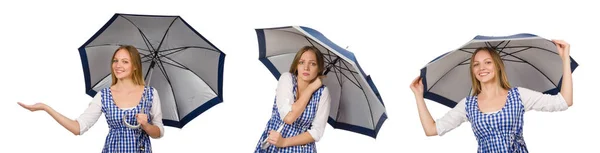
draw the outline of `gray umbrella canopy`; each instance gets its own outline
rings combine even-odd
[[[331,100],[329,117],[328,122],[333,128],[342,129],[366,135],[375,138],[382,125],[387,118],[385,107],[377,89],[370,77],[364,73],[357,61],[353,53],[336,45],[319,32],[310,28],[298,26],[293,26],[289,27],[285,27],[262,29],[256,29],[259,45],[259,60],[263,62],[277,80],[282,73],[289,71],[289,68],[297,51],[304,46],[313,46],[320,50],[324,55],[325,69],[324,74],[328,76],[323,82],[329,89]]]
[[[462,99],[471,94],[470,60],[473,53],[478,47],[489,47],[495,49],[499,54],[505,66],[506,75],[511,86],[516,87],[522,87],[545,93],[554,95],[558,93],[560,89],[562,77],[562,61],[557,51],[557,46],[551,41],[532,34],[517,34],[515,35],[498,37],[482,36],[477,36],[465,45],[455,50],[446,53],[436,58],[421,69],[421,75],[424,87],[424,97],[449,107],[453,107]],[[578,65],[571,57],[571,71],[573,72]]]
[[[140,53],[145,81],[147,85],[154,87],[159,93],[162,109],[164,125],[180,128],[205,111],[222,101],[223,70],[225,54],[212,44],[195,30],[179,16],[140,15],[126,14],[115,14],[101,29],[79,48],[85,79],[85,88],[88,95],[93,96],[102,89],[111,86],[111,58],[116,49],[122,45],[134,45]]]

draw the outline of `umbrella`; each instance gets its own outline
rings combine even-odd
[[[263,29],[256,29],[259,45],[259,59],[277,79],[280,77],[281,73],[289,71],[289,67],[295,55],[300,48],[307,45],[316,47],[324,54],[326,71],[325,69],[324,74],[328,76],[323,82],[329,89],[331,100],[328,122],[333,128],[347,130],[376,138],[378,132],[384,122],[387,118],[385,107],[377,89],[370,76],[365,74],[358,63],[354,54],[336,45],[319,32],[311,28],[298,26],[291,26],[289,27],[283,27]]]
[[[89,96],[93,96],[102,89],[110,86],[111,82],[110,61],[115,50],[122,45],[134,45],[140,53],[142,63],[143,75],[147,85],[152,86],[158,91],[161,102],[163,117],[163,123],[167,126],[181,128],[193,119],[210,108],[222,102],[223,70],[225,54],[201,35],[179,16],[119,14],[117,13],[97,32],[86,42],[79,49],[85,80],[85,91]]]
[[[473,53],[478,47],[489,47],[495,49],[499,54],[504,63],[507,77],[511,85],[530,89],[548,94],[556,95],[560,90],[562,75],[562,61],[558,54],[556,45],[551,41],[535,35],[526,33],[522,33],[508,36],[477,36],[472,40],[458,49],[446,53],[436,58],[421,69],[421,76],[424,87],[424,98],[431,100],[452,108],[462,99],[471,94],[470,60]],[[571,57],[571,71],[573,72],[578,65]]]

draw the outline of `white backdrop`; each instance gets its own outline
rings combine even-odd
[[[3,48],[0,63],[2,67],[0,101],[1,152],[101,152],[108,129],[103,115],[85,135],[74,136],[43,112],[32,113],[18,106],[16,102],[21,101],[31,104],[40,101],[45,102],[61,113],[71,118],[76,118],[83,112],[92,98],[85,94],[83,73],[77,49],[107,22],[114,13],[169,15],[179,15],[216,46],[226,53],[224,73],[224,102],[202,114],[182,129],[167,127],[163,138],[152,140],[154,152],[252,152],[269,118],[277,81],[258,59],[258,46],[254,28],[262,28],[295,25],[311,27],[319,31],[335,43],[352,51],[367,74],[371,74],[387,107],[389,119],[385,122],[376,139],[345,131],[333,129],[328,126],[322,139],[317,144],[319,152],[476,152],[477,144],[469,124],[465,124],[443,137],[426,137],[420,124],[413,95],[408,85],[419,73],[419,69],[438,55],[461,46],[477,35],[502,36],[520,33],[531,33],[547,38],[563,39],[571,44],[571,55],[581,66],[574,72],[574,105],[566,111],[557,113],[527,112],[525,118],[524,136],[530,152],[586,152],[598,150],[597,110],[600,106],[594,92],[598,86],[597,78],[598,64],[599,9],[597,4],[541,1],[500,1],[490,2],[468,1],[370,2],[356,3],[344,1],[309,1],[287,2],[254,0],[250,1],[118,1],[106,0],[94,2],[72,1],[6,1],[0,7],[0,12],[4,15],[0,27],[0,37]],[[434,119],[441,117],[449,108],[433,102],[426,100]]]

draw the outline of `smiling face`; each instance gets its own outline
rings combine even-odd
[[[142,75],[141,58],[138,51],[134,46],[126,45],[127,46],[122,46],[117,49],[113,55],[111,65],[111,72],[112,84],[110,85],[114,85],[120,80],[127,79],[131,79],[135,85],[145,85],[144,78],[143,80]]]
[[[131,58],[128,51],[125,49],[119,49],[115,54],[112,60],[112,71],[116,78],[120,80],[123,79],[130,78],[134,69],[132,67],[132,63]]]
[[[495,63],[492,58],[488,51],[481,51],[476,54],[472,64],[472,71],[478,81],[482,83],[487,83],[496,79],[495,77],[497,73]]]
[[[473,56],[471,58],[470,68],[472,85],[472,95],[478,95],[481,91],[481,84],[486,83],[496,83],[502,88],[507,90],[510,89],[510,84],[509,84],[503,62],[500,56],[494,49],[490,48],[480,48],[475,51]]]

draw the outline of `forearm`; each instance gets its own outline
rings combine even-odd
[[[568,59],[563,60],[563,75],[561,87],[561,94],[564,98],[568,106],[572,106],[573,102],[573,88],[572,81],[571,64],[570,58],[566,58]]]
[[[290,112],[286,115],[284,119],[283,119],[286,124],[293,124],[293,123],[304,111],[312,95],[313,91],[307,89],[305,90],[304,90],[298,100],[296,101],[292,104]]]
[[[142,129],[151,137],[156,139],[159,138],[160,138],[160,128],[158,126],[147,123],[146,125],[142,125]]]
[[[427,136],[432,136],[437,135],[437,131],[435,122],[430,113],[426,105],[422,96],[417,96],[416,100],[419,114],[420,120],[424,131]]]
[[[286,147],[295,146],[304,145],[315,141],[312,136],[311,136],[309,132],[302,132],[304,133],[291,137],[285,138],[284,142],[285,142],[284,146]]]
[[[79,135],[80,133],[80,127],[78,121],[70,119],[59,113],[50,107],[49,106],[44,109],[53,119],[54,119],[62,126],[68,130],[75,135]]]

